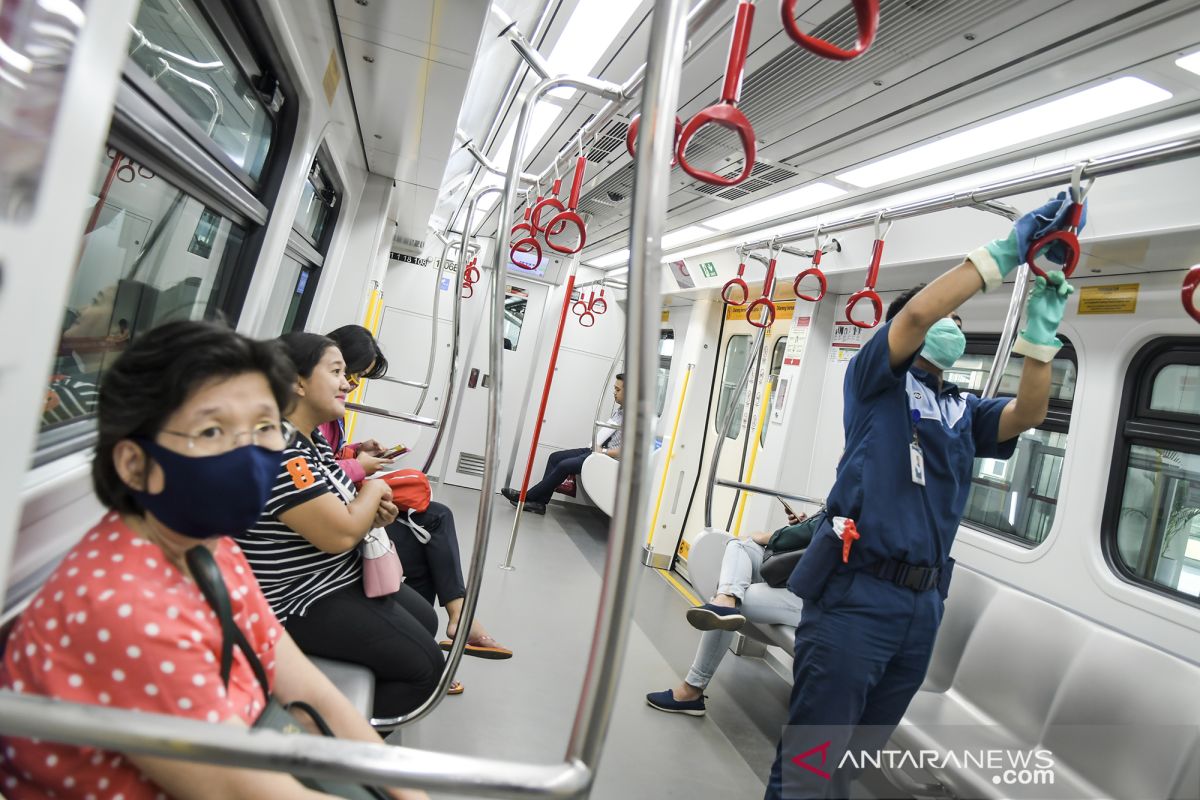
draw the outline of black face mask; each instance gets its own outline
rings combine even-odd
[[[254,445],[246,445],[219,455],[191,457],[167,449],[152,441],[138,438],[137,442],[164,472],[164,489],[156,494],[133,490],[133,494],[140,504],[171,530],[192,538],[202,539],[241,533],[251,527],[262,513],[281,469],[282,452]]]

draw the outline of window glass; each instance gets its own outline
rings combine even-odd
[[[659,359],[656,380],[656,415],[662,417],[667,397],[667,391],[675,342],[673,330],[665,329],[660,332]]]
[[[58,349],[52,365],[42,420],[43,433],[93,414],[100,375],[131,339],[163,322],[203,317],[219,266],[237,255],[245,232],[114,148],[109,148],[101,160],[83,239],[84,245],[67,301]],[[203,227],[204,255],[197,254],[194,244]]]
[[[274,127],[271,117],[258,95],[193,0],[142,0],[131,34],[129,53],[131,60],[174,100],[186,115],[196,122],[231,159],[253,179],[259,178],[265,165]]]
[[[714,422],[714,430],[719,433],[722,423],[729,411],[730,403],[735,403],[728,429],[724,434],[729,438],[737,438],[740,432],[745,400],[744,396],[734,397],[734,393],[741,378],[746,369],[750,353],[751,337],[747,335],[736,335],[729,338],[727,345],[718,399],[717,411]]]
[[[504,341],[503,345],[505,350],[516,351],[520,336],[527,305],[528,292],[522,288],[509,285],[506,289],[506,296],[504,302]]]
[[[975,459],[971,488],[964,514],[965,521],[1036,544],[1044,540],[1054,520],[1067,438],[1065,434],[1034,429],[1021,434],[1014,456],[1009,460]]]
[[[1200,455],[1141,445],[1131,445],[1117,524],[1116,554],[1124,565],[1134,576],[1194,597],[1200,597]]]
[[[944,376],[945,380],[957,384],[960,388],[977,393],[981,391],[988,377],[995,351],[993,342],[987,352],[966,353]],[[1071,359],[1060,355],[1052,363],[1052,374],[1051,399],[1069,402],[1073,400],[1077,376],[1077,367]],[[1023,366],[1023,356],[1013,353],[1010,357],[996,394],[1003,396],[1015,396]],[[974,349],[982,349],[979,344]]]
[[[301,201],[292,227],[299,232],[315,247],[319,247],[323,235],[328,222],[331,218],[337,202],[337,194],[326,178],[319,162],[315,161],[303,186]]]
[[[309,277],[310,267],[289,251],[284,254],[274,289],[266,310],[262,329],[266,335],[282,335],[293,330],[295,321]]]
[[[1170,364],[1161,369],[1154,378],[1150,402],[1150,409],[1184,414],[1200,415],[1200,366],[1187,364]]]

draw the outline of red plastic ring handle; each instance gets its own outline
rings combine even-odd
[[[822,270],[814,266],[799,273],[794,280],[793,285],[793,293],[800,299],[813,302],[818,302],[823,299],[827,292],[827,279]],[[800,284],[808,276],[814,276],[819,281],[820,292],[815,296],[800,293]]]
[[[853,0],[857,26],[857,37],[855,46],[850,49],[840,48],[825,40],[806,34],[800,30],[795,19],[797,0],[784,0],[781,4],[781,14],[783,27],[790,37],[801,47],[818,56],[828,59],[842,61],[852,60],[866,53],[872,45],[877,34],[879,25],[879,0]]]
[[[556,178],[551,191],[551,195],[539,200],[533,207],[530,219],[530,222],[535,232],[542,233],[545,228],[539,224],[541,216],[547,208],[554,208],[556,213],[562,211],[566,208],[561,201],[556,198],[559,193],[561,188],[561,178]]]
[[[478,268],[472,265],[470,265],[465,268],[464,282],[470,284],[479,281],[481,277],[481,274]]]
[[[595,316],[591,311],[586,311],[579,315],[579,324],[587,329],[595,325]],[[590,321],[585,322],[585,318]]]
[[[714,185],[725,186],[734,186],[748,178],[755,164],[756,146],[754,130],[748,118],[732,104],[721,103],[702,110],[692,117],[685,126],[677,144],[677,159],[679,164],[687,174],[700,181]],[[691,140],[700,129],[709,124],[715,124],[736,132],[740,138],[744,155],[744,163],[742,172],[736,176],[729,178],[690,165],[686,158],[686,149]]]
[[[633,117],[628,128],[626,136],[626,144],[628,153],[632,157],[636,157],[635,148],[636,139],[640,121],[640,114]],[[678,164],[677,149],[683,126],[681,119],[677,115],[675,118],[674,137],[672,151],[672,159],[669,165],[673,167]]]
[[[513,244],[510,251],[510,260],[512,264],[523,270],[532,271],[537,269],[541,264],[543,253],[540,243],[531,236],[522,239]],[[536,259],[532,267],[527,266],[519,262],[515,257],[517,253],[536,253]]]
[[[468,282],[463,284],[461,294],[462,299],[468,299],[473,297],[474,291],[472,283]]]
[[[749,295],[749,288],[745,281],[740,277],[735,277],[726,282],[722,290],[721,296],[723,301],[728,305],[741,306],[747,303]],[[730,294],[732,289],[739,289],[742,297],[738,300],[731,299]]]
[[[1196,309],[1194,294],[1198,286],[1200,286],[1200,265],[1196,265],[1191,268],[1185,276],[1182,287],[1181,298],[1185,310],[1195,321],[1200,322],[1200,310]]]
[[[752,326],[763,329],[771,327],[776,319],[777,310],[773,301],[766,295],[755,300],[747,307],[746,314],[746,319]],[[766,309],[760,320],[753,317],[758,308]]]
[[[1033,242],[1026,253],[1026,262],[1030,266],[1030,270],[1037,276],[1045,278],[1047,273],[1035,263],[1036,256],[1047,247],[1055,242],[1062,242],[1069,254],[1067,260],[1062,269],[1065,276],[1069,278],[1073,273],[1078,263],[1081,254],[1081,250],[1077,235],[1079,224],[1082,218],[1083,205],[1079,203],[1073,203],[1067,213],[1067,226],[1063,229],[1051,232]]]
[[[606,313],[607,309],[607,303],[603,297],[597,297],[591,304],[588,310],[595,315],[602,315]]]
[[[883,314],[883,307],[882,298],[871,288],[865,288],[853,294],[848,300],[845,309],[847,321],[859,328],[874,328],[881,322]],[[874,319],[869,322],[860,322],[854,318],[853,311],[858,302],[864,298],[870,300],[874,311]]]
[[[545,239],[548,246],[557,252],[570,255],[580,251],[585,247],[587,230],[583,220],[574,210],[566,210],[558,214],[549,221],[545,228]],[[551,239],[560,236],[566,229],[568,224],[574,225],[577,229],[579,234],[579,243],[569,246],[562,246]]]

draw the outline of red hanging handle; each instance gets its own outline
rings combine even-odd
[[[474,293],[473,284],[480,279],[481,275],[479,270],[475,266],[477,259],[472,259],[466,266],[464,270],[461,290],[460,294],[463,299],[468,299],[472,297]]]
[[[768,264],[766,276],[764,280],[762,296],[750,304],[746,311],[746,319],[752,326],[762,329],[769,328],[775,321],[777,310],[775,304],[771,298],[774,290],[776,265],[777,261],[773,249]],[[759,319],[754,319],[755,312],[760,308],[764,311]]]
[[[1200,265],[1194,265],[1185,276],[1182,287],[1181,296],[1183,306],[1185,311],[1195,321],[1200,322],[1200,313],[1195,304],[1195,299],[1194,295],[1197,287],[1200,287]]]
[[[827,41],[802,32],[797,24],[795,19],[797,0],[784,0],[781,4],[781,14],[783,26],[788,35],[801,47],[818,56],[831,60],[848,61],[865,54],[871,47],[877,34],[879,25],[879,0],[852,0],[857,23],[857,38],[855,46],[849,49],[840,48]]]
[[[635,157],[635,144],[640,122],[640,114],[633,117],[627,130],[626,141],[627,151],[631,157]],[[675,116],[675,121],[674,136],[670,166],[674,167],[679,163],[677,153],[679,140],[682,132],[683,124],[679,117]]]
[[[800,272],[795,278],[793,284],[793,293],[800,299],[813,302],[820,302],[827,292],[827,279],[820,267],[822,252],[819,245],[812,258],[812,266]],[[815,277],[819,284],[820,290],[816,296],[801,293],[800,285],[805,278],[810,276]]]
[[[749,45],[755,6],[748,0],[743,0],[738,5],[720,102],[700,111],[685,124],[677,143],[677,160],[686,173],[696,179],[713,185],[730,186],[739,184],[749,176],[755,164],[756,146],[754,130],[748,118],[737,108]],[[686,159],[687,146],[699,130],[710,124],[715,124],[733,131],[739,135],[744,153],[743,171],[737,176],[729,178],[691,166]]]
[[[544,228],[546,244],[557,252],[570,255],[582,251],[586,242],[586,227],[577,210],[585,175],[587,159],[582,153],[577,159],[572,185],[567,208],[551,218]],[[578,233],[578,243],[566,245],[553,240],[558,237],[567,229],[568,225],[573,225]]]
[[[1055,242],[1061,242],[1069,254],[1062,268],[1065,277],[1071,277],[1080,259],[1081,251],[1078,235],[1078,229],[1084,207],[1082,203],[1073,202],[1067,212],[1067,228],[1053,231],[1033,242],[1026,253],[1026,261],[1035,275],[1045,278],[1047,273],[1035,263],[1036,256],[1043,250]]]
[[[524,218],[523,222],[518,223],[512,227],[510,234],[510,238],[520,232],[524,232],[527,237],[535,235],[537,232],[532,226],[530,222],[533,208],[527,205],[524,210]]]
[[[544,198],[539,198],[533,207],[530,222],[533,228],[536,233],[544,233],[545,227],[540,225],[540,218],[547,208],[553,208],[556,213],[560,212],[564,210],[564,206],[557,196],[561,189],[562,178],[556,178],[552,186],[551,195]]]
[[[881,322],[883,315],[883,307],[882,300],[875,290],[884,249],[884,239],[891,225],[881,233],[880,228],[882,213],[875,220],[875,238],[872,250],[872,256],[864,288],[850,296],[845,307],[846,317],[849,322],[860,328],[874,328]],[[864,299],[869,300],[873,306],[874,316],[870,322],[860,322],[854,318],[853,312],[858,302]]]
[[[605,288],[601,287],[599,296],[589,302],[589,306],[588,310],[595,315],[602,315],[606,313],[607,309],[607,303],[604,297]]]
[[[591,311],[586,311],[579,315],[579,323],[582,327],[589,328],[595,325],[595,316]]]
[[[728,305],[739,306],[745,305],[748,300],[749,294],[749,288],[743,277],[746,265],[743,257],[738,266],[737,275],[733,278],[726,282],[722,290],[721,297],[724,303]],[[741,291],[740,299],[734,300],[731,296],[732,291],[736,289]]]
[[[571,312],[580,316],[589,310],[589,303],[583,299],[582,291],[581,291],[578,298],[574,302],[571,308]]]

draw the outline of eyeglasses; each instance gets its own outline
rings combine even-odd
[[[362,379],[362,373],[360,372],[352,373],[348,372],[344,375],[346,379],[349,383],[358,385]]]
[[[243,439],[248,439],[248,443],[274,450],[282,450],[286,444],[286,438],[279,424],[272,422],[262,422],[252,430],[239,432],[226,431],[214,425],[196,434],[165,430],[161,430],[160,433],[184,438],[187,442],[188,450],[200,455],[218,455],[235,449]]]

